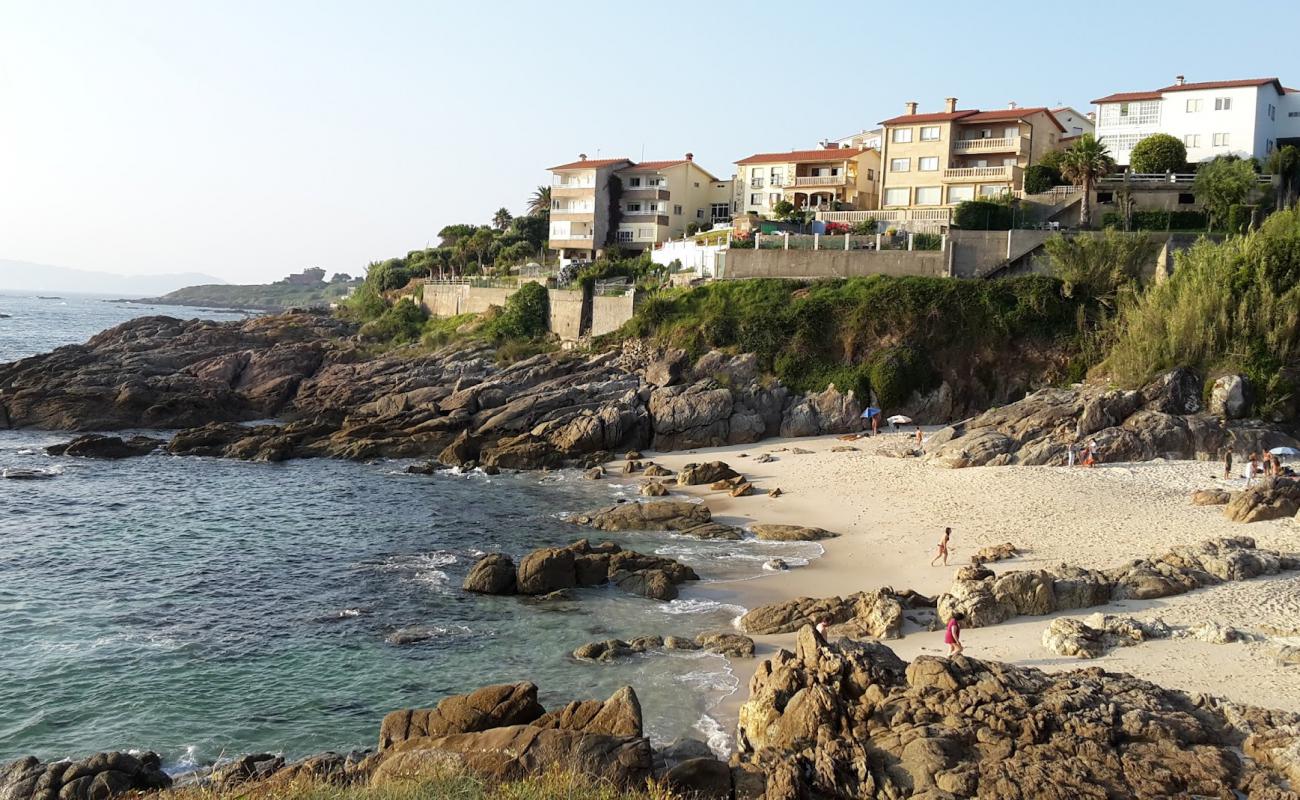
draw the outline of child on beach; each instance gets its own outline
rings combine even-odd
[[[921,427],[918,425],[915,430],[915,434],[916,442],[918,448],[923,446],[923,433]]]
[[[949,553],[949,542],[951,534],[951,528],[947,526],[942,539],[938,546],[936,556],[932,559],[931,566],[933,566],[941,557],[944,565],[947,566]]]
[[[1224,480],[1230,479],[1232,475],[1233,453],[1231,447],[1224,447]]]
[[[959,655],[964,651],[960,639],[961,628],[959,623],[964,620],[964,616],[961,612],[955,614],[947,621],[945,636],[945,642],[949,647],[948,658]]]

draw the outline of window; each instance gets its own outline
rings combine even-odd
[[[639,177],[630,177],[628,183],[629,187],[634,188],[640,187],[642,184],[642,179]]]
[[[683,212],[683,206],[675,204],[673,210],[674,215],[680,216]]]
[[[1185,109],[1187,113],[1195,113],[1201,111],[1202,102],[1201,99],[1187,99]]]
[[[940,139],[940,126],[924,126],[920,128],[920,141],[936,141]]]
[[[1124,152],[1131,151],[1142,137],[1137,134],[1120,134],[1118,135],[1106,135],[1101,139],[1110,149],[1113,155]]]
[[[701,209],[697,209],[696,214],[697,219],[704,219],[704,209],[700,208]]]
[[[626,210],[629,212],[638,212],[642,210],[642,204],[638,202],[630,202],[626,204]]]
[[[637,238],[643,240],[653,240],[655,236],[654,228],[642,227],[637,229]]]
[[[910,171],[910,159],[906,158],[898,158],[890,160],[890,172],[906,172]]]
[[[909,143],[913,141],[913,128],[897,128],[892,131],[891,141],[895,143]]]
[[[866,173],[867,179],[870,181],[875,181],[875,176],[874,169],[870,168],[867,168]]]
[[[884,205],[889,206],[904,206],[908,205],[909,199],[909,189],[905,187],[899,188],[890,188],[885,190],[884,195]]]
[[[727,203],[713,203],[710,209],[712,219],[716,221],[728,219],[729,214],[729,208]]]
[[[1003,137],[1009,139],[1013,139],[1019,137],[1019,130],[1018,126],[1009,126],[1004,128]]]
[[[974,200],[975,194],[973,186],[950,186],[948,190],[948,202],[951,204]]]
[[[1300,117],[1300,111],[1291,111],[1293,112],[1288,112],[1288,116],[1289,118],[1293,118]]]
[[[755,189],[759,189],[763,188],[764,184],[764,178],[760,175],[751,178],[750,187]]]
[[[1271,154],[1274,148],[1274,141],[1271,139],[1266,139],[1266,154]]]
[[[629,242],[633,241],[634,232],[629,229],[621,229],[617,231],[617,242]]]
[[[1003,166],[1016,166],[1018,162],[1016,157],[1005,157],[1003,160]]]
[[[1270,120],[1275,120],[1275,112],[1276,110],[1274,105],[1270,104],[1268,106],[1268,116]]]
[[[1100,204],[1108,204],[1113,203],[1113,192],[1108,191],[1104,192],[1099,191],[1096,195],[1097,201]]]
[[[1190,205],[1195,204],[1195,197],[1193,193],[1179,193],[1177,201],[1179,205]]]
[[[754,193],[750,195],[749,204],[754,206],[761,205],[763,201],[763,195],[759,193]]]
[[[918,171],[938,171],[938,157],[922,157],[918,159]]]
[[[1158,124],[1160,119],[1160,100],[1131,103],[1119,103],[1105,104],[1100,107],[1100,118],[1097,126],[1129,126]]]
[[[937,205],[941,204],[941,187],[937,186],[932,186],[928,187],[917,187],[915,190],[915,205]]]
[[[979,190],[980,196],[986,198],[996,198],[1007,192],[1007,187],[1000,185],[980,185]]]
[[[1200,147],[1200,140],[1201,138],[1199,134],[1189,134],[1184,136],[1184,145],[1188,148]]]
[[[1231,97],[1219,97],[1215,99],[1215,111],[1226,111],[1231,110]]]
[[[783,199],[781,193],[772,193],[768,195],[768,205],[774,206]]]
[[[1216,147],[1225,147],[1229,145],[1229,133],[1214,133],[1212,143]]]
[[[779,187],[784,185],[784,173],[782,168],[772,168],[770,172],[769,180],[771,187]]]

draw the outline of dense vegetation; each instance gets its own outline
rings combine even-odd
[[[873,389],[881,402],[892,406],[904,401],[912,391],[933,388],[950,359],[1009,349],[1015,344],[1033,339],[1048,344],[1075,339],[1076,301],[1066,297],[1058,280],[1037,275],[993,281],[959,281],[937,278],[877,276],[809,282],[768,279],[715,282],[694,288],[664,290],[644,301],[623,334],[653,337],[682,348],[695,357],[714,347],[756,353],[763,369],[798,391],[822,390],[829,382],[864,395]]]
[[[318,307],[340,302],[354,284],[346,275],[336,275],[333,280],[310,283],[296,283],[285,280],[270,284],[240,285],[215,284],[186,287],[147,301],[157,304],[278,311],[293,307]]]

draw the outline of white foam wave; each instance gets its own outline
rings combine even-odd
[[[723,759],[728,758],[731,748],[731,738],[717,721],[707,714],[703,714],[692,727],[704,736],[706,743],[718,758]]]
[[[707,613],[716,612],[724,612],[742,615],[747,611],[744,607],[712,600],[696,598],[684,599],[679,598],[657,607],[661,613],[672,615]]]

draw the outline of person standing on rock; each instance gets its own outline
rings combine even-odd
[[[1224,479],[1226,480],[1232,477],[1233,454],[1232,449],[1230,446],[1224,448]]]
[[[931,566],[934,566],[939,559],[942,558],[944,567],[948,565],[949,544],[951,533],[951,528],[947,527],[940,543],[938,544],[936,556],[932,559]]]
[[[962,654],[963,648],[960,639],[961,628],[959,623],[965,619],[964,614],[958,612],[953,614],[947,622],[945,634],[945,642],[949,647],[948,658]]]

